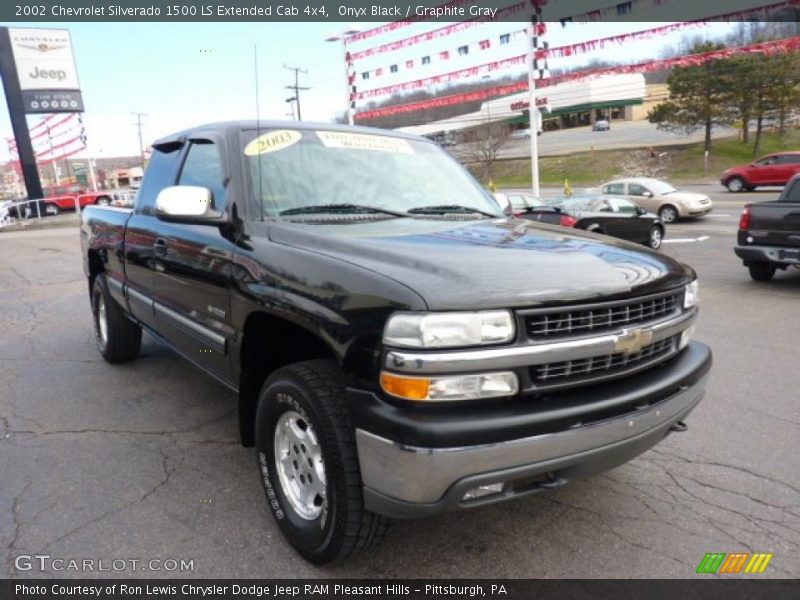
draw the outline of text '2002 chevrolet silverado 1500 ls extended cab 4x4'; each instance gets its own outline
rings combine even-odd
[[[390,518],[414,517],[486,504],[546,490],[629,461],[678,429],[703,396],[711,361],[710,349],[690,339],[699,308],[696,273],[662,254],[607,237],[505,217],[496,202],[448,155],[427,139],[375,130],[327,125],[238,122],[203,126],[157,141],[133,211],[89,206],[83,213],[81,236],[98,346],[106,361],[121,362],[137,356],[143,328],[238,394],[241,443],[255,447],[268,503],[285,537],[306,558],[318,564],[347,556],[381,538]]]

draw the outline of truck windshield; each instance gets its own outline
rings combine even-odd
[[[306,129],[287,130],[244,130],[241,136],[241,149],[246,159],[251,191],[261,204],[265,217],[311,212],[296,209],[341,205],[379,209],[403,213],[425,207],[460,207],[459,216],[474,215],[476,219],[485,218],[480,212],[503,216],[496,202],[448,155],[433,143],[374,134]]]

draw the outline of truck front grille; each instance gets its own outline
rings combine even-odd
[[[582,380],[589,379],[594,380],[608,376],[617,376],[627,372],[642,369],[672,353],[674,346],[674,338],[668,338],[643,347],[639,353],[629,354],[617,353],[600,356],[537,365],[530,368],[530,376],[539,388],[549,387],[553,384],[563,385],[579,384]]]
[[[592,306],[584,308],[580,307],[565,309],[525,311],[523,315],[525,322],[525,328],[530,339],[536,340],[575,336],[621,329],[628,326],[648,323],[675,314],[680,309],[681,293],[674,293],[646,298]]]

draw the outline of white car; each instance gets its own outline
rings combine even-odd
[[[713,208],[713,203],[709,196],[698,193],[681,191],[666,182],[651,178],[628,178],[616,180],[603,184],[597,191],[604,194],[619,196],[623,196],[652,212],[657,214],[663,223],[672,223],[681,218],[706,216]]]
[[[592,127],[593,131],[610,131],[610,121],[603,119],[601,120],[597,120]]]
[[[515,131],[511,133],[510,138],[516,140],[526,140],[531,138],[531,132],[529,128],[525,129],[520,129]]]

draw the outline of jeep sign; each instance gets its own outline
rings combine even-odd
[[[56,91],[67,90],[78,91],[80,88],[74,59],[69,31],[64,29],[38,29],[10,28],[9,32],[21,90],[41,90]]]

